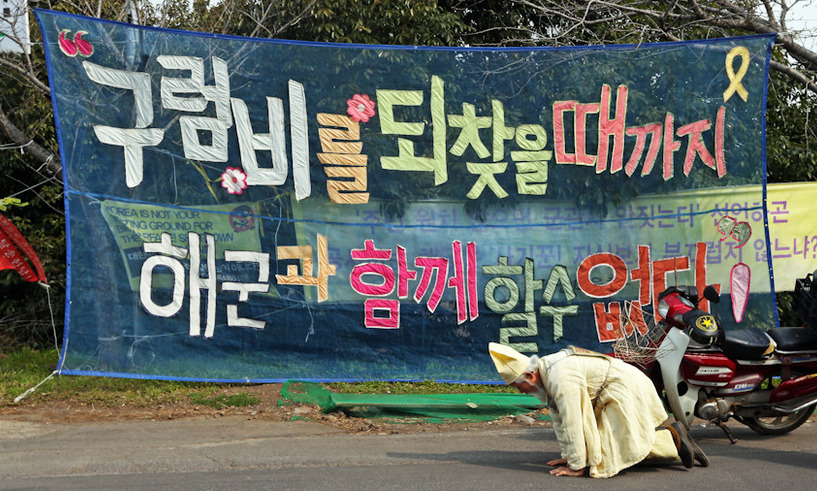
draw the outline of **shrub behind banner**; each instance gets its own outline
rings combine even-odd
[[[239,38],[143,27],[39,10],[64,169],[70,265],[62,373],[225,381],[410,379],[498,382],[485,348],[490,340],[507,343],[524,352],[548,353],[571,343],[607,352],[617,333],[623,309],[650,311],[657,295],[669,284],[718,285],[728,305],[731,267],[742,262],[752,270],[744,321],[766,328],[776,324],[766,234],[764,117],[771,35],[681,43],[551,49],[467,49],[340,45]],[[728,326],[735,326],[730,308],[720,312]]]

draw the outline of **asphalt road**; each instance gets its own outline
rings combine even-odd
[[[666,466],[640,464],[611,479],[551,477],[545,462],[558,456],[558,446],[552,429],[519,426],[473,431],[384,435],[351,435],[316,423],[298,422],[277,423],[229,417],[214,419],[57,425],[0,420],[0,489],[260,489],[359,490],[544,489],[555,486],[584,489],[811,489],[817,481],[817,423],[808,423],[788,436],[763,438],[745,427],[732,428],[738,443],[732,446],[717,427],[694,427],[691,433],[710,457],[712,467],[687,470],[679,464]]]

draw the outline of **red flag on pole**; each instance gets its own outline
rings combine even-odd
[[[44,271],[39,259],[33,249],[13,223],[0,214],[0,269],[14,269],[21,275],[24,280],[31,282],[41,281],[43,283],[47,284],[47,282]],[[29,260],[36,270],[36,274],[29,265],[20,251],[24,253],[26,258]]]

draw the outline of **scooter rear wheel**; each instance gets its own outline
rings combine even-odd
[[[782,435],[790,432],[797,428],[807,421],[810,416],[814,413],[817,403],[793,413],[767,417],[745,417],[741,420],[753,430],[762,435]]]
[[[814,404],[792,413],[769,416],[757,417],[743,417],[741,421],[759,434],[766,435],[782,435],[792,431],[805,423],[814,412],[817,404]],[[761,385],[764,389],[771,390],[779,386],[785,379],[780,372],[767,378]],[[795,378],[805,374],[798,370],[792,370],[788,378]]]

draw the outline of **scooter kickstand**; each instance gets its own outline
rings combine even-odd
[[[732,444],[736,444],[737,440],[732,436],[731,432],[727,426],[725,425],[723,421],[718,420],[714,423],[722,429]]]

